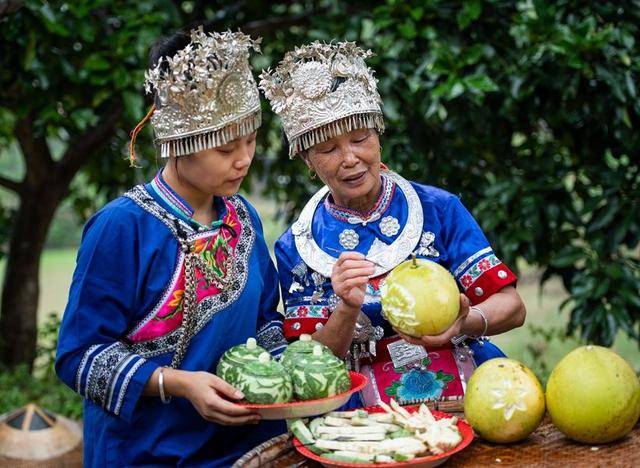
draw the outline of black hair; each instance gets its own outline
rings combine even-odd
[[[168,36],[161,37],[155,41],[151,47],[149,55],[149,67],[154,68],[162,57],[171,57],[188,45],[191,39],[189,34],[184,30],[179,30]]]
[[[155,68],[163,57],[172,57],[180,50],[187,46],[190,41],[190,35],[184,30],[179,30],[168,36],[165,36],[157,39],[151,47],[149,55],[149,68]],[[153,100],[156,108],[160,108],[161,104],[156,93],[154,91]],[[161,67],[162,72],[166,72],[168,68],[168,64],[165,60]]]
[[[169,35],[158,38],[151,46],[149,54],[149,68],[155,68],[162,57],[173,57],[179,51],[187,46],[191,41],[191,31],[201,26],[205,32],[211,31],[211,22],[196,21],[188,25],[181,29],[175,31]],[[153,100],[157,108],[161,107],[156,95],[154,93]],[[162,65],[161,70],[166,73],[168,66],[166,61]]]

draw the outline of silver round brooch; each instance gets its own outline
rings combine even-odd
[[[326,93],[330,90],[332,82],[332,76],[328,66],[316,61],[310,61],[300,65],[292,74],[292,80],[295,89],[308,99],[314,99],[319,97]]]
[[[217,99],[222,110],[226,112],[232,112],[244,104],[247,99],[248,83],[244,76],[238,72],[232,72],[223,78],[218,90]]]
[[[359,235],[355,230],[351,229],[344,229],[339,235],[339,242],[342,247],[346,249],[351,250],[355,248],[359,243]]]
[[[381,219],[380,226],[381,231],[385,236],[392,237],[398,234],[400,227],[399,220],[392,216],[386,216]]]

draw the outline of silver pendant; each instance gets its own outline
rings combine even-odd
[[[316,287],[320,286],[324,283],[325,279],[325,277],[319,273],[315,271],[313,271],[311,275],[312,280],[314,284]]]
[[[400,225],[398,219],[394,217],[389,215],[384,217],[380,222],[380,227],[381,231],[385,236],[392,237],[398,234],[400,229]]]
[[[436,258],[440,256],[440,253],[436,250],[434,246],[435,238],[435,234],[429,231],[425,231],[422,235],[418,246],[416,250],[416,254],[418,255],[436,257]]]
[[[297,282],[302,283],[307,286],[309,285],[308,276],[307,278],[308,269],[307,265],[303,262],[299,262],[291,271],[292,275],[297,279]]]
[[[298,281],[293,281],[289,289],[289,294],[293,294],[295,293],[304,291],[304,287],[297,282]]]
[[[322,290],[320,290],[316,289],[312,294],[311,299],[312,304],[316,304],[318,302],[322,299],[323,294]]]
[[[391,359],[395,368],[409,367],[421,363],[422,359],[428,357],[428,353],[423,346],[415,345],[409,343],[402,339],[399,340],[387,345]]]
[[[350,367],[358,372],[363,361],[369,364],[372,362],[372,358],[376,355],[375,346],[375,336],[377,331],[373,326],[368,316],[361,311],[355,324],[352,341],[346,358],[350,360]]]
[[[342,247],[346,249],[351,250],[358,246],[359,242],[359,235],[355,230],[351,229],[345,229],[340,233],[339,238],[339,242]]]

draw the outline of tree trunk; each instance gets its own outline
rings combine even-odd
[[[13,222],[10,246],[0,306],[0,363],[13,367],[24,362],[31,369],[36,355],[37,335],[37,311],[39,295],[39,264],[49,228],[57,208],[68,194],[71,181],[92,154],[108,141],[113,134],[123,111],[121,98],[115,98],[98,123],[73,139],[61,159],[54,162],[44,136],[34,131],[35,111],[31,111],[25,116],[17,120],[14,130],[15,137],[19,143],[26,166],[26,173],[22,182],[15,182],[0,176],[0,185],[19,193],[20,206]]]
[[[19,364],[26,364],[31,368],[36,354],[37,332],[37,313],[39,293],[39,265],[48,230],[56,210],[62,199],[60,189],[51,185],[51,181],[46,181],[38,191],[23,190],[20,195],[20,206],[14,221],[2,293],[0,321],[0,361],[9,367],[13,367]],[[67,189],[61,189],[66,193]]]

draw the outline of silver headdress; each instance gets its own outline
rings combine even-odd
[[[365,59],[374,54],[369,50],[365,51],[352,42],[344,42],[332,44],[321,43],[317,41],[287,53],[274,72],[262,71],[260,85],[276,114],[280,115],[290,148],[289,153],[291,158],[303,150],[341,134],[360,128],[374,128],[380,132],[385,131],[381,108],[381,101],[377,88],[377,81],[372,70],[365,64]]]
[[[250,48],[259,51],[259,40],[254,40],[241,32],[205,33],[201,28],[191,31],[191,42],[172,57],[163,57],[156,66],[145,73],[145,89],[147,93],[155,91],[158,105],[151,118],[157,142],[160,146],[162,157],[180,156],[222,145],[254,131],[260,126],[261,118],[259,93],[248,61]]]

